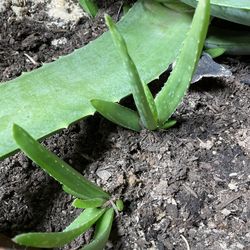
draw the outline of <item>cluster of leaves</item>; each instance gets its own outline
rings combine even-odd
[[[115,204],[112,200],[110,195],[94,184],[90,182],[65,162],[49,151],[35,140],[31,135],[18,125],[14,124],[13,127],[13,136],[16,142],[24,153],[45,171],[62,185],[64,191],[72,195],[76,198],[72,204],[73,207],[84,209],[82,213],[67,227],[61,232],[41,233],[43,232],[27,233],[16,236],[13,241],[21,245],[44,248],[60,247],[70,242],[80,235],[87,231],[91,227],[96,223],[96,227],[93,241],[87,245],[82,249],[86,250],[95,249],[93,250],[103,249],[109,237],[114,217],[114,212],[123,210],[123,204],[121,200],[117,200]]]
[[[13,138],[21,150],[31,159],[45,171],[62,185],[64,191],[72,195],[76,198],[72,204],[74,207],[84,209],[82,213],[67,227],[61,232],[41,233],[43,232],[27,233],[16,236],[13,240],[20,245],[45,248],[61,247],[85,232],[96,223],[94,238],[89,244],[81,249],[86,250],[95,249],[93,250],[103,249],[109,237],[114,217],[115,211],[123,211],[123,202],[119,199],[114,202],[110,195],[94,184],[90,182],[70,166],[37,142],[31,135],[18,125],[13,124]],[[176,69],[173,73],[169,84],[172,95],[170,101],[174,103],[174,107],[179,103],[187,88],[203,46],[208,26],[209,16],[209,0],[205,0],[200,2],[193,19],[192,25],[176,63]],[[113,39],[124,60],[124,63],[133,80],[132,91],[143,125],[149,129],[154,129],[158,127],[158,117],[155,103],[147,85],[143,84],[136,67],[128,52],[126,43],[110,17],[106,16],[106,22],[111,32]],[[139,130],[140,126],[139,115],[134,111],[128,109],[117,104],[100,100],[93,100],[92,102],[99,111],[103,107],[105,108],[103,113],[109,118],[114,117],[114,121],[124,126],[124,122],[128,121],[128,127],[135,130]],[[186,60],[192,60],[192,67],[185,67]],[[179,79],[178,74],[186,75],[183,79]],[[173,107],[167,114],[168,118],[173,111]],[[193,49],[192,53],[188,53],[190,45]],[[169,121],[167,126],[164,121],[163,127],[169,126]],[[163,116],[165,121],[165,110],[163,110]],[[171,84],[175,80],[175,87]],[[169,89],[165,94],[169,95]],[[192,40],[193,36],[197,39]],[[185,87],[181,82],[184,81]],[[107,115],[110,111],[111,116]]]
[[[120,54],[127,77],[129,88],[122,86],[125,90],[119,94],[110,95],[109,90],[119,90],[113,85],[107,89],[106,94],[100,93],[104,90],[99,86],[100,90],[95,89],[95,97],[92,90],[89,86],[83,88],[88,99],[84,104],[88,110],[83,114],[82,109],[76,105],[75,100],[70,100],[69,105],[58,101],[66,117],[62,122],[69,123],[90,114],[94,108],[108,119],[124,127],[137,131],[145,128],[151,130],[173,126],[176,121],[171,120],[171,116],[181,101],[188,88],[203,47],[209,23],[210,0],[200,0],[196,9],[190,29],[189,26],[191,18],[190,7],[185,4],[196,6],[197,1],[193,0],[171,0],[159,0],[163,5],[157,4],[152,0],[138,2],[134,15],[143,14],[146,18],[151,17],[150,21],[144,26],[151,31],[158,28],[154,35],[169,33],[163,30],[157,22],[154,11],[164,27],[166,11],[169,15],[169,21],[175,17],[172,24],[184,31],[189,30],[185,40],[182,31],[177,30],[177,34],[174,40],[167,40],[175,44],[173,48],[168,50],[168,64],[174,59],[175,54],[171,53],[173,49],[179,51],[173,71],[161,91],[154,98],[146,84],[160,73],[166,65],[154,65],[154,60],[145,67],[147,71],[154,72],[147,76],[148,81],[144,81],[146,73],[141,74],[139,67],[144,64],[141,58],[135,59],[134,51],[128,48],[127,42],[109,16],[105,17],[115,46]],[[17,146],[38,165],[61,184],[64,190],[76,198],[72,205],[77,208],[83,209],[82,213],[66,228],[61,232],[41,233],[27,233],[16,236],[13,240],[19,244],[27,246],[47,248],[58,247],[68,243],[95,225],[94,239],[82,249],[87,250],[92,249],[96,250],[104,248],[110,234],[115,212],[122,211],[123,207],[122,201],[113,199],[110,195],[94,184],[90,182],[70,166],[38,143],[31,135],[18,125],[13,124],[13,136]],[[84,86],[76,74],[75,79],[70,79],[65,71],[68,65],[78,64],[82,60],[81,56],[88,53],[84,49],[64,58],[59,63],[55,62],[53,66],[45,65],[37,74],[22,76],[20,82],[14,80],[11,84],[18,88],[23,84],[32,82],[41,78],[42,82],[48,82],[46,77],[55,74],[48,74],[49,68],[57,69],[60,73],[58,81],[67,75],[72,84]],[[245,53],[249,50],[249,38],[235,36],[228,40],[228,36],[207,36],[206,46],[215,57],[224,52]],[[212,15],[222,16],[239,23],[250,25],[249,17],[250,3],[236,3],[231,0],[222,0],[220,4],[212,0]],[[0,113],[1,119],[0,130],[5,131],[14,123],[20,123],[11,112],[16,112],[15,108],[9,108],[10,114]],[[46,124],[45,130],[35,135],[36,139],[61,128],[61,112],[55,120],[55,124]],[[126,108],[115,102],[131,92],[133,96],[137,111]],[[94,17],[98,10],[94,0],[80,0],[79,2],[89,15]],[[109,38],[103,37],[94,45],[90,45],[93,55],[98,46],[110,48]],[[82,117],[74,116],[70,110],[71,117],[68,121],[66,110],[72,104],[74,109],[78,109]],[[13,151],[13,145],[5,151],[0,148],[1,156]],[[108,73],[119,74],[111,68],[120,60],[114,60]],[[1,86],[2,93],[9,90],[9,83]],[[148,39],[148,47],[143,47],[145,54],[147,49],[152,47],[153,43]],[[134,25],[132,18],[128,13],[127,23],[131,21],[130,26]],[[158,53],[156,59],[160,59],[161,53]],[[77,94],[81,96],[81,92],[76,88]],[[184,41],[180,51],[178,46]],[[32,91],[31,96],[38,99]],[[113,82],[118,79],[116,77],[112,77]],[[141,35],[143,42],[147,39]],[[138,38],[132,30],[131,34]],[[23,90],[18,93],[22,97]],[[142,23],[148,22],[145,18]],[[90,101],[93,107],[88,106]],[[48,95],[46,91],[41,94]],[[154,53],[159,52],[154,48]],[[42,74],[47,75],[43,79]],[[23,104],[26,113],[26,105]],[[26,100],[26,91],[24,96]]]

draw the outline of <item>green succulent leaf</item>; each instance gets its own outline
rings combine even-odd
[[[40,68],[25,74],[9,82],[0,84],[0,158],[6,157],[18,148],[12,137],[12,127],[13,123],[19,124],[32,134],[35,139],[41,139],[63,128],[67,127],[72,123],[92,114],[96,111],[89,101],[93,99],[100,99],[112,102],[117,102],[131,93],[130,88],[131,80],[121,62],[121,58],[113,44],[109,31],[97,39],[80,49],[49,64],[45,64]],[[143,82],[147,83],[159,77],[161,73],[165,71],[169,64],[173,62],[192,20],[192,14],[184,13],[178,13],[163,6],[155,1],[137,1],[123,19],[119,22],[118,27],[124,36],[126,42]]]
[[[209,19],[210,9],[209,0],[200,0],[194,15],[191,27],[189,31],[178,56],[173,70],[167,82],[160,92],[157,95],[155,100],[157,108],[160,126],[163,126],[177,108],[186,92],[188,88],[193,74],[200,56],[201,52],[203,48],[204,41],[206,36],[209,23]]]
[[[164,129],[168,129],[175,125],[177,122],[177,121],[173,119],[169,119],[166,123],[165,121],[165,125],[164,123],[163,126],[160,128]]]
[[[124,204],[122,200],[120,199],[118,199],[115,204],[117,208],[117,210],[121,212],[121,210],[122,212],[124,208]]]
[[[154,118],[156,113],[152,96],[150,98],[150,92],[147,86],[143,86],[144,84],[141,79],[135,64],[128,51],[126,43],[123,37],[118,30],[115,24],[109,15],[105,16],[106,23],[109,28],[113,41],[116,47],[120,54],[129,76],[131,78],[131,82],[130,86],[136,106],[142,122],[143,126],[149,130],[153,130],[157,128],[157,119]],[[145,93],[145,88],[147,93]]]
[[[138,113],[128,108],[122,106],[116,103],[100,100],[94,99],[96,100],[91,100],[91,103],[96,110],[98,112],[104,116],[107,119],[119,125],[124,127],[135,131],[139,131],[141,130],[140,119]]]
[[[20,148],[24,153],[45,171],[55,179],[63,185],[72,190],[76,195],[79,194],[80,198],[85,197],[85,199],[99,198],[108,199],[110,196],[100,188],[86,179],[74,169],[54,154],[49,151],[35,140],[31,135],[18,125],[14,124],[13,127],[13,137]]]
[[[98,220],[96,227],[94,238],[94,240],[80,250],[103,250],[107,242],[111,231],[114,215],[114,210],[115,209],[111,208],[110,209],[106,211],[104,215]]]
[[[18,235],[11,240],[21,245],[32,247],[49,248],[60,247],[70,242],[80,235],[87,231],[104,213],[105,209],[90,208],[85,210],[62,232],[58,232],[44,233],[40,232],[34,233],[27,233]]]
[[[211,15],[233,22],[242,24],[250,26],[250,1],[248,0],[211,0]],[[198,4],[198,0],[181,0],[181,1],[194,7]]]
[[[77,208],[87,208],[100,207],[108,200],[97,198],[93,199],[89,199],[85,200],[79,199],[75,199],[72,204],[72,206],[76,207]]]
[[[215,58],[220,56],[224,54],[226,50],[227,49],[223,48],[217,47],[219,48],[213,48],[205,50],[205,52],[209,54],[212,58]]]
[[[98,8],[94,0],[79,0],[79,3],[82,7],[90,16],[95,17],[98,12]]]

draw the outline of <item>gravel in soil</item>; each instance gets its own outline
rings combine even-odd
[[[116,126],[96,115],[78,123],[44,141],[44,145],[73,166],[87,177],[114,195],[120,195],[125,202],[125,209],[121,217],[116,218],[107,249],[186,249],[185,238],[193,250],[207,249],[216,250],[227,249],[231,250],[250,249],[249,219],[250,215],[250,193],[249,189],[250,175],[249,167],[250,163],[250,87],[241,83],[249,81],[249,57],[236,58],[223,57],[219,60],[233,72],[233,76],[228,79],[207,79],[193,85],[175,115],[178,121],[177,127],[164,131],[135,133]],[[17,19],[10,2],[0,17],[0,81],[9,80],[46,62],[53,61],[61,55],[66,54],[94,39],[106,29],[102,17],[104,10],[117,17],[121,2],[101,4],[101,11],[95,22],[83,16],[75,22],[70,21],[58,26],[54,17],[49,17],[44,10],[46,2],[37,4],[27,1],[25,16]],[[60,231],[73,220],[80,211],[71,207],[72,197],[64,193],[59,185],[22,154],[19,153],[0,162],[0,232],[10,237],[22,232],[35,231]],[[86,235],[80,237],[63,249],[76,249],[89,240],[92,233],[90,230]]]

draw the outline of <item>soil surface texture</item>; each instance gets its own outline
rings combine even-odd
[[[87,177],[112,194],[120,196],[125,201],[125,208],[121,216],[115,220],[107,249],[135,249],[180,250],[187,249],[187,242],[192,250],[250,250],[250,192],[249,188],[250,178],[250,83],[250,61],[248,57],[228,57],[224,56],[216,60],[234,73],[229,78],[213,79],[206,79],[192,85],[189,92],[174,115],[178,122],[177,126],[170,129],[153,132],[145,131],[138,133],[124,129],[113,124],[98,115],[79,122],[45,140],[43,144]],[[122,2],[117,1],[100,4],[100,12],[93,21],[76,5],[76,1],[68,1],[66,5],[61,1],[47,1],[3,1],[0,5],[0,81],[7,81],[18,76],[24,71],[29,71],[83,46],[104,32],[106,28],[103,18],[103,12],[108,13],[118,19]],[[71,206],[73,198],[62,191],[61,186],[46,174],[21,153],[17,154],[0,162],[0,233],[11,238],[20,233],[34,231],[61,231],[81,212]],[[91,231],[61,249],[78,249],[91,239]],[[56,6],[66,13],[64,18],[58,19]],[[124,102],[130,102],[129,98]]]

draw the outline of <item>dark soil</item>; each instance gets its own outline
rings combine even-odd
[[[227,249],[231,250],[250,249],[249,219],[250,215],[250,192],[249,188],[250,176],[250,88],[246,83],[250,81],[249,57],[222,57],[219,61],[232,70],[233,76],[229,79],[207,79],[193,85],[175,115],[178,121],[177,127],[164,131],[135,133],[116,126],[97,115],[80,122],[44,141],[47,147],[90,179],[114,195],[120,195],[125,202],[125,209],[122,216],[116,219],[107,249],[174,249],[178,250],[187,249],[183,236],[194,250],[206,249],[217,250]],[[0,232],[10,237],[22,232],[37,231],[59,231],[65,228],[80,211],[71,207],[72,197],[64,193],[59,185],[22,154],[19,153],[0,162]],[[46,26],[44,22],[48,18],[39,4],[38,9],[31,10],[38,13],[39,22],[33,21],[28,17],[18,22],[9,7],[0,17],[0,80],[5,81],[41,65],[41,63],[51,61],[82,46],[102,33],[105,29],[102,16],[103,10],[94,22],[84,17],[75,25],[60,29]],[[76,249],[89,239],[90,233],[80,237],[64,249]],[[116,17],[121,3],[106,5],[105,11]],[[51,44],[52,40],[64,37],[68,43],[56,47]],[[32,63],[25,54],[33,58],[37,64]]]

